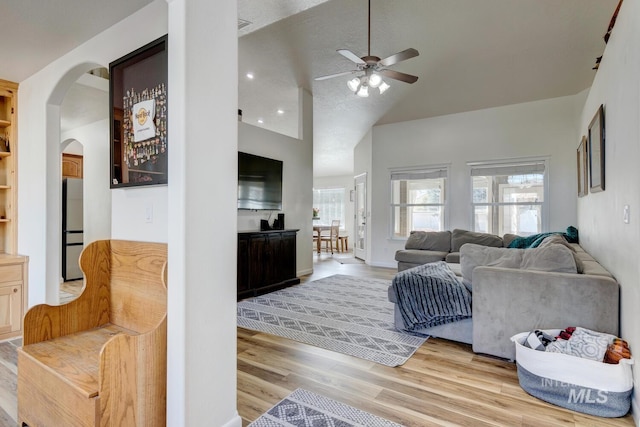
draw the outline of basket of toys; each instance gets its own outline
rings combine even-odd
[[[618,417],[626,415],[630,407],[633,388],[632,366],[634,362],[626,342],[617,337],[583,328],[570,327],[565,329],[536,330],[517,334],[510,338],[515,344],[518,376],[521,387],[529,394],[547,402],[566,408],[587,414],[605,417]]]

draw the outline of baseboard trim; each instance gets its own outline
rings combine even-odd
[[[311,269],[300,270],[302,271],[297,271],[296,275],[299,277],[309,275],[313,273],[313,268],[309,268]]]
[[[230,420],[221,427],[242,427],[242,419],[237,412],[236,412],[235,416]]]
[[[397,268],[397,263],[395,262],[390,263],[388,262],[365,262],[368,264],[374,267],[388,268],[395,269]]]

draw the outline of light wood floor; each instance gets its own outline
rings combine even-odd
[[[297,388],[303,388],[326,396],[406,426],[484,426],[491,425],[514,426],[634,426],[631,415],[617,419],[598,418],[563,409],[546,403],[528,395],[519,386],[515,364],[500,359],[474,354],[469,345],[431,338],[402,366],[393,368],[278,337],[238,328],[238,410],[245,426]],[[337,274],[391,279],[396,271],[354,264],[339,264],[328,253],[315,256],[314,274],[303,278],[303,282]]]
[[[479,426],[492,425],[517,426],[634,426],[631,415],[617,419],[607,419],[587,416],[550,405],[528,395],[519,387],[514,363],[474,354],[468,345],[431,338],[401,367],[392,368],[282,338],[238,328],[238,410],[245,426],[297,388],[303,388],[326,396],[407,426]],[[22,344],[20,338],[0,343],[0,427],[17,425],[16,376],[16,347]],[[314,274],[302,278],[303,282],[314,280],[334,274],[345,274],[367,277],[392,279],[395,270],[369,267],[363,264],[341,264],[333,259],[331,254],[315,255]],[[68,286],[64,290],[71,293],[80,291],[80,286]],[[335,254],[336,259],[345,254]]]

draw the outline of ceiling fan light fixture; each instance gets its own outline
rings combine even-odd
[[[347,85],[351,91],[356,92],[359,88],[361,84],[360,79],[357,77],[355,77],[347,82]]]
[[[381,95],[382,94],[383,94],[386,90],[390,88],[390,85],[383,81],[381,81],[381,83],[378,88]]]
[[[357,96],[362,97],[368,97],[369,95],[368,86],[362,84],[356,93]]]
[[[383,81],[380,75],[376,73],[372,73],[368,78],[368,85],[373,88],[378,88],[376,87],[380,86]]]

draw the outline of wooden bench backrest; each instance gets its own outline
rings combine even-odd
[[[85,293],[93,300],[91,317],[97,320],[97,324],[111,323],[143,334],[156,327],[166,315],[167,303],[166,277],[167,273],[167,244],[116,240],[94,241],[83,250],[80,260],[80,265],[85,275]]]

